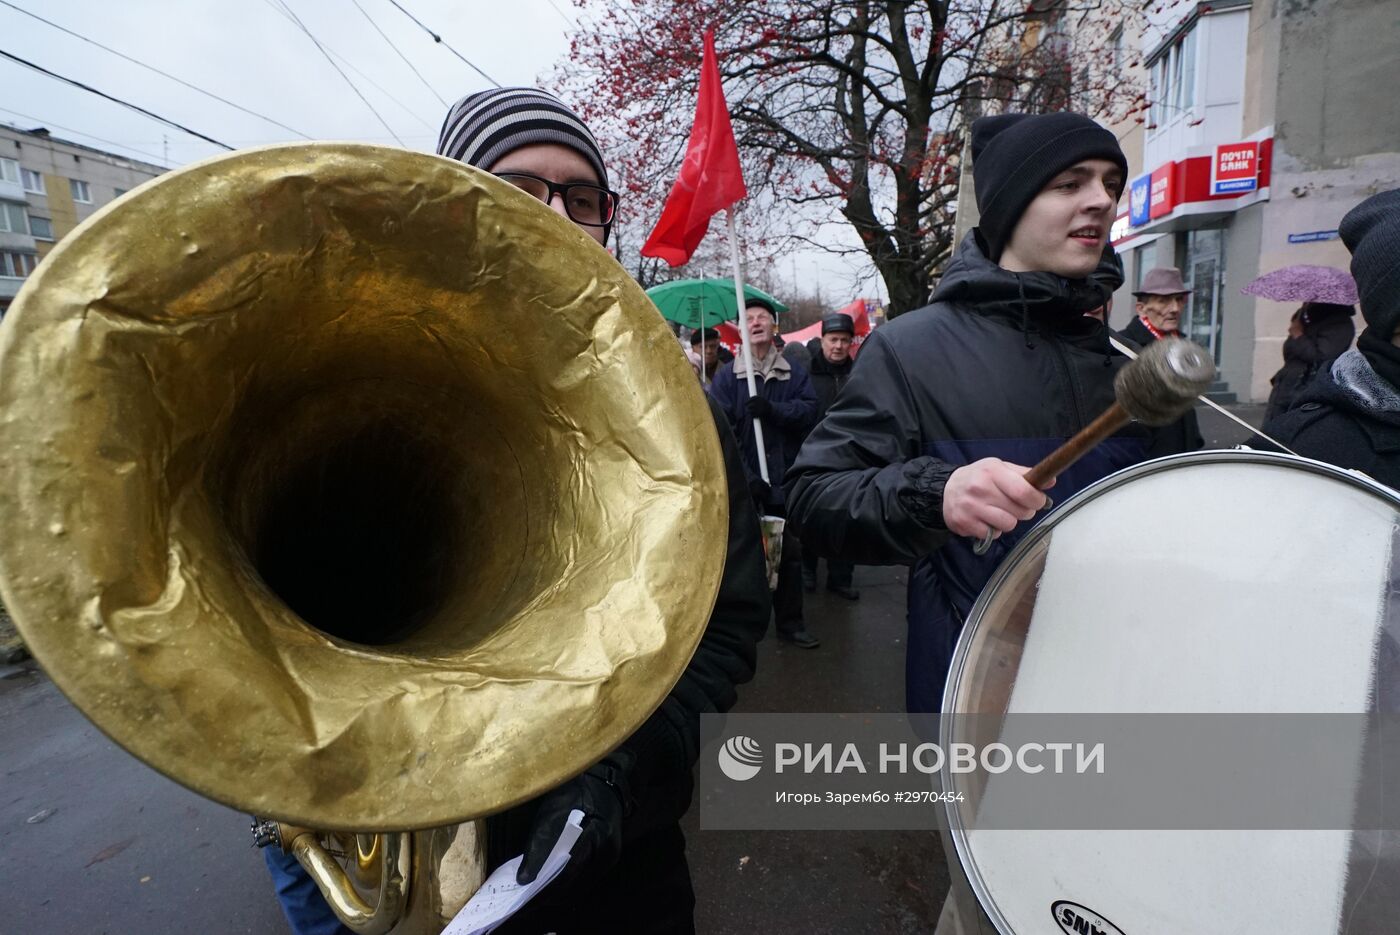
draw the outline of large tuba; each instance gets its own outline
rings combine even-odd
[[[303,860],[344,919],[360,932],[437,932],[482,880],[480,824],[464,824],[534,797],[585,769],[632,733],[665,697],[696,648],[719,584],[727,511],[722,460],[712,421],[677,345],[642,292],[597,244],[525,194],[453,161],[381,147],[314,143],[243,151],[168,174],[101,210],[56,248],[25,285],[0,331],[0,588],[29,647],[64,693],[109,736],[156,769],[218,802],[281,821],[281,842]]]

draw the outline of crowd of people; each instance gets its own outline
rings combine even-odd
[[[522,852],[521,883],[537,874],[572,808],[587,816],[567,870],[499,932],[694,932],[694,900],[679,822],[690,804],[701,713],[728,711],[755,670],[756,646],[772,621],[778,638],[801,649],[821,646],[803,616],[803,593],[819,585],[820,562],[826,561],[825,588],[842,599],[859,599],[852,576],[855,564],[909,565],[906,703],[910,712],[937,712],[961,625],[993,571],[1049,505],[1046,492],[1027,481],[1026,472],[1114,402],[1114,375],[1128,362],[1103,319],[1123,275],[1107,241],[1129,170],[1115,135],[1082,114],[985,116],[973,124],[971,146],[980,222],[959,245],[927,307],[907,313],[871,333],[853,359],[854,321],[844,314],[829,315],[810,346],[780,351],[774,307],[758,299],[743,311],[752,359],[728,356],[712,329],[688,336],[725,455],[731,509],[724,580],[699,649],[661,708],[620,748],[573,780],[490,821],[493,865]],[[1400,480],[1400,191],[1368,199],[1341,223],[1367,324],[1357,351],[1347,351],[1349,316],[1333,309],[1301,308],[1286,353],[1294,370],[1276,380],[1281,406],[1266,429],[1301,453],[1364,470],[1390,484]],[[470,95],[452,106],[437,151],[522,188],[605,244],[617,209],[601,148],[582,120],[557,98],[538,90],[505,88]],[[1159,430],[1129,423],[1054,480],[1057,501],[1145,458],[1197,448],[1203,443],[1193,415]],[[1175,269],[1157,269],[1143,277],[1127,339],[1138,346],[1176,336],[1189,290]],[[293,930],[300,934],[345,931],[294,860],[270,847],[266,854]],[[777,585],[770,595],[759,531],[759,514],[786,517]]]

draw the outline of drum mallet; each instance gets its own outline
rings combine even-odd
[[[1105,439],[1133,420],[1155,427],[1168,425],[1184,415],[1215,378],[1215,366],[1210,354],[1197,343],[1178,338],[1163,338],[1152,343],[1117,373],[1114,382],[1115,402],[1083,429],[1032,468],[1024,478],[1038,489],[1044,489],[1061,473]],[[993,529],[974,548],[975,555],[985,554],[998,533]]]

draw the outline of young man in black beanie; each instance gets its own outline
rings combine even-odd
[[[723,414],[706,397],[721,440],[731,505],[729,520],[727,554],[716,602],[697,650],[670,694],[643,725],[608,756],[578,776],[530,802],[487,819],[486,840],[491,870],[523,852],[519,883],[535,880],[573,808],[585,813],[582,830],[564,870],[527,905],[495,931],[502,935],[543,933],[693,933],[694,898],[679,820],[689,807],[693,791],[693,770],[700,749],[699,714],[726,711],[736,702],[736,686],[753,678],[757,644],[768,624],[771,602],[757,516],[748,506],[748,486],[737,443]],[[489,172],[539,199],[604,244],[614,217],[618,196],[610,191],[601,148],[577,115],[553,95],[532,88],[498,88],[467,96],[451,107],[441,131],[437,152]],[[295,860],[267,847],[265,852],[289,921],[296,935],[348,935]]]
[[[1400,189],[1370,196],[1345,216],[1339,226],[1340,237],[1352,254],[1351,271],[1357,285],[1362,314],[1366,324],[1355,349],[1347,350],[1301,389],[1289,410],[1264,424],[1264,432],[1299,454],[1346,468],[1359,470],[1389,486],[1400,490]],[[1254,440],[1255,447],[1273,448],[1261,439]]]
[[[790,513],[806,549],[860,564],[909,564],[906,705],[911,712],[938,712],[956,638],[982,586],[1048,501],[1022,475],[1114,402],[1113,375],[1127,360],[1111,350],[1107,326],[1084,314],[1107,301],[1106,290],[1091,278],[1103,256],[1128,168],[1114,135],[1081,114],[1034,115],[1011,114],[979,119],[972,128],[973,165],[980,224],[961,242],[928,307],[903,315],[871,334],[843,393],[808,439],[788,476]],[[1101,444],[1057,479],[1057,500],[1144,458],[1151,434],[1132,424]],[[986,555],[976,556],[972,546],[989,533],[1000,535]]]

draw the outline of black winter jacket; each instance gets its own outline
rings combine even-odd
[[[809,437],[789,475],[789,521],[796,524],[805,550],[864,564],[914,563],[908,590],[907,706],[911,712],[937,711],[955,642],[967,613],[990,575],[1031,524],[998,538],[986,556],[974,556],[971,541],[950,538],[942,519],[942,493],[953,469],[988,456],[1033,466],[1113,403],[1112,375],[1128,360],[1110,348],[1108,327],[1082,314],[1105,300],[1097,286],[1044,273],[1011,274],[986,259],[972,232],[962,243],[942,279],[931,306],[905,314],[872,333],[862,346],[859,363],[834,406]],[[1060,476],[1053,493],[1059,502],[1104,476],[1144,459],[1153,434],[1134,423],[1104,442]]]
[[[1118,335],[1138,347],[1144,347],[1157,338],[1143,322],[1140,316],[1135,315]]]
[[[1400,491],[1400,390],[1376,374],[1371,362],[1358,350],[1349,350],[1301,389],[1288,411],[1264,423],[1264,432],[1303,456],[1359,471]],[[1274,450],[1273,446],[1256,437],[1250,445],[1261,449]]]
[[[1284,365],[1271,377],[1272,388],[1268,402],[1266,420],[1280,415],[1292,407],[1300,390],[1318,374],[1327,370],[1335,359],[1349,348],[1356,334],[1351,315],[1343,312],[1334,312],[1313,320],[1303,319],[1303,332],[1302,336],[1286,338],[1283,347]],[[1305,315],[1301,310],[1295,315]]]

